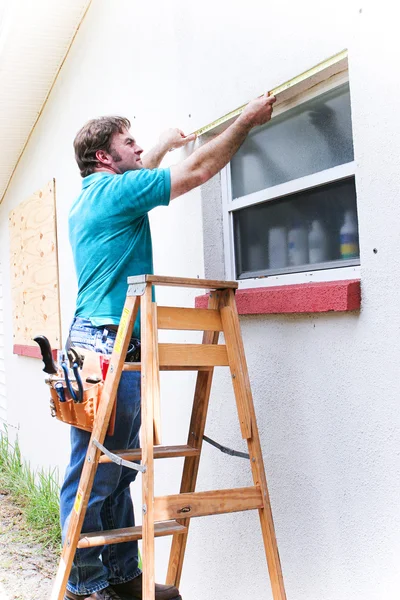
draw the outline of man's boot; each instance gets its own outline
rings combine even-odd
[[[142,600],[142,573],[139,576],[132,580],[122,584],[117,584],[112,586],[115,591],[123,600]],[[178,589],[172,585],[155,584],[155,600],[182,600]]]
[[[120,596],[109,586],[101,591],[95,592],[88,596],[86,595],[77,595],[67,590],[63,600],[122,600]]]

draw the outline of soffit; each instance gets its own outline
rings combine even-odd
[[[0,0],[0,138],[1,142],[0,163],[0,203],[4,195],[15,168],[44,105],[76,33],[90,3],[90,0]]]

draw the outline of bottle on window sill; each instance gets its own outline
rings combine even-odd
[[[249,246],[248,256],[249,260],[249,271],[256,271],[260,269],[265,268],[265,247],[263,248],[262,243],[255,242]]]
[[[288,262],[289,266],[297,266],[307,264],[309,256],[308,245],[308,233],[306,225],[296,221],[288,233]]]
[[[284,226],[278,226],[269,228],[268,237],[268,247],[269,269],[277,269],[287,267],[288,263],[288,237],[287,228]]]
[[[311,227],[308,235],[309,257],[309,263],[313,264],[325,262],[328,260],[328,243],[327,234],[325,229],[320,221],[316,219],[312,221]]]
[[[346,210],[344,217],[344,222],[340,230],[340,253],[342,259],[347,259],[358,258],[359,254],[358,232],[355,212],[351,210]]]

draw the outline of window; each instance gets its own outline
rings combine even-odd
[[[225,248],[229,248],[226,267],[228,276],[241,280],[293,273],[306,272],[359,265],[358,226],[357,217],[349,85],[342,77],[340,81],[320,84],[274,113],[274,117],[268,124],[252,131],[225,171],[223,181],[223,209]]]

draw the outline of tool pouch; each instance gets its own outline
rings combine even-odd
[[[61,402],[59,396],[54,388],[54,382],[50,385],[50,391],[51,397],[50,401],[51,415],[63,422],[84,430],[92,432],[94,420],[97,413],[104,384],[103,382],[92,384],[85,383],[82,403],[74,402],[70,395],[65,383],[63,382],[65,401]],[[112,436],[114,432],[116,409],[116,404],[115,402],[111,417],[107,434]]]

